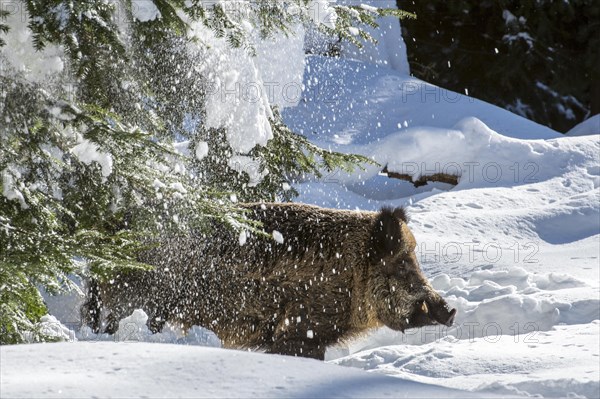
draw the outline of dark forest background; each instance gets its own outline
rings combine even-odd
[[[419,78],[445,88],[472,96],[497,105],[561,132],[565,132],[580,122],[600,112],[600,0],[530,0],[518,1],[496,0],[439,0],[415,1],[397,0],[398,8],[417,14],[417,19],[402,21],[403,34],[407,47],[411,73]]]

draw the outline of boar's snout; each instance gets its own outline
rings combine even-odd
[[[410,327],[418,327],[427,325],[440,324],[450,327],[454,322],[457,311],[454,307],[451,309],[443,299],[436,301],[432,301],[426,300],[418,302],[410,319]]]
[[[457,311],[449,307],[445,300],[433,289],[422,272],[415,253],[416,243],[415,237],[407,226],[408,220],[403,208],[383,208],[375,220],[371,237],[369,258],[371,259],[373,272],[370,284],[370,290],[375,298],[378,319],[390,328],[403,331],[408,328],[413,328],[439,324],[449,326],[453,324]]]
[[[453,324],[457,311],[455,308],[450,309],[446,303],[436,305],[432,305],[430,308],[431,318],[438,323],[445,325],[449,327]]]

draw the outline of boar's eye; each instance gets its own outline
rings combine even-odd
[[[406,260],[400,260],[399,262],[395,262],[393,268],[390,268],[389,273],[390,275],[403,276],[407,271],[407,264]]]
[[[395,274],[400,275],[405,275],[414,271],[414,266],[410,259],[408,258],[403,258],[405,259],[400,259],[396,264],[395,270]]]

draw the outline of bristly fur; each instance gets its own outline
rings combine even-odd
[[[374,222],[371,240],[372,258],[373,262],[380,262],[398,252],[402,243],[401,222],[408,223],[408,215],[403,207],[392,208],[390,207],[383,207],[377,215]]]
[[[217,224],[209,235],[193,233],[185,237],[163,237],[158,244],[142,254],[139,259],[156,267],[151,271],[125,273],[98,286],[98,300],[107,312],[105,332],[116,332],[118,321],[140,308],[148,314],[150,330],[159,331],[167,320],[186,329],[194,325],[202,325],[214,331],[226,347],[263,349],[269,352],[323,359],[327,347],[381,325],[400,330],[414,326],[407,321],[426,298],[429,303],[445,304],[421,273],[416,256],[412,253],[414,238],[406,226],[406,214],[402,208],[385,208],[378,212],[363,212],[329,209],[301,204],[239,204],[249,211],[250,217],[261,222],[266,233],[279,232],[284,238],[283,244],[262,236],[253,236],[242,246],[239,242],[239,234]],[[93,299],[88,305],[94,311],[97,304]]]
[[[373,224],[373,228],[371,238],[371,252],[370,257],[375,264],[383,261],[399,251],[401,243],[401,221],[397,215],[399,210],[403,212],[402,208],[395,209],[388,207],[383,207],[377,215]]]

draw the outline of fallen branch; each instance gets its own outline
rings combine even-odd
[[[402,180],[407,181],[411,183],[416,187],[420,187],[426,185],[430,182],[438,182],[447,183],[453,185],[457,185],[459,180],[459,176],[455,175],[448,174],[442,173],[437,173],[430,175],[423,175],[413,182],[412,176],[405,174],[394,172],[390,172],[386,165],[381,173],[386,174],[389,178],[393,178]]]

